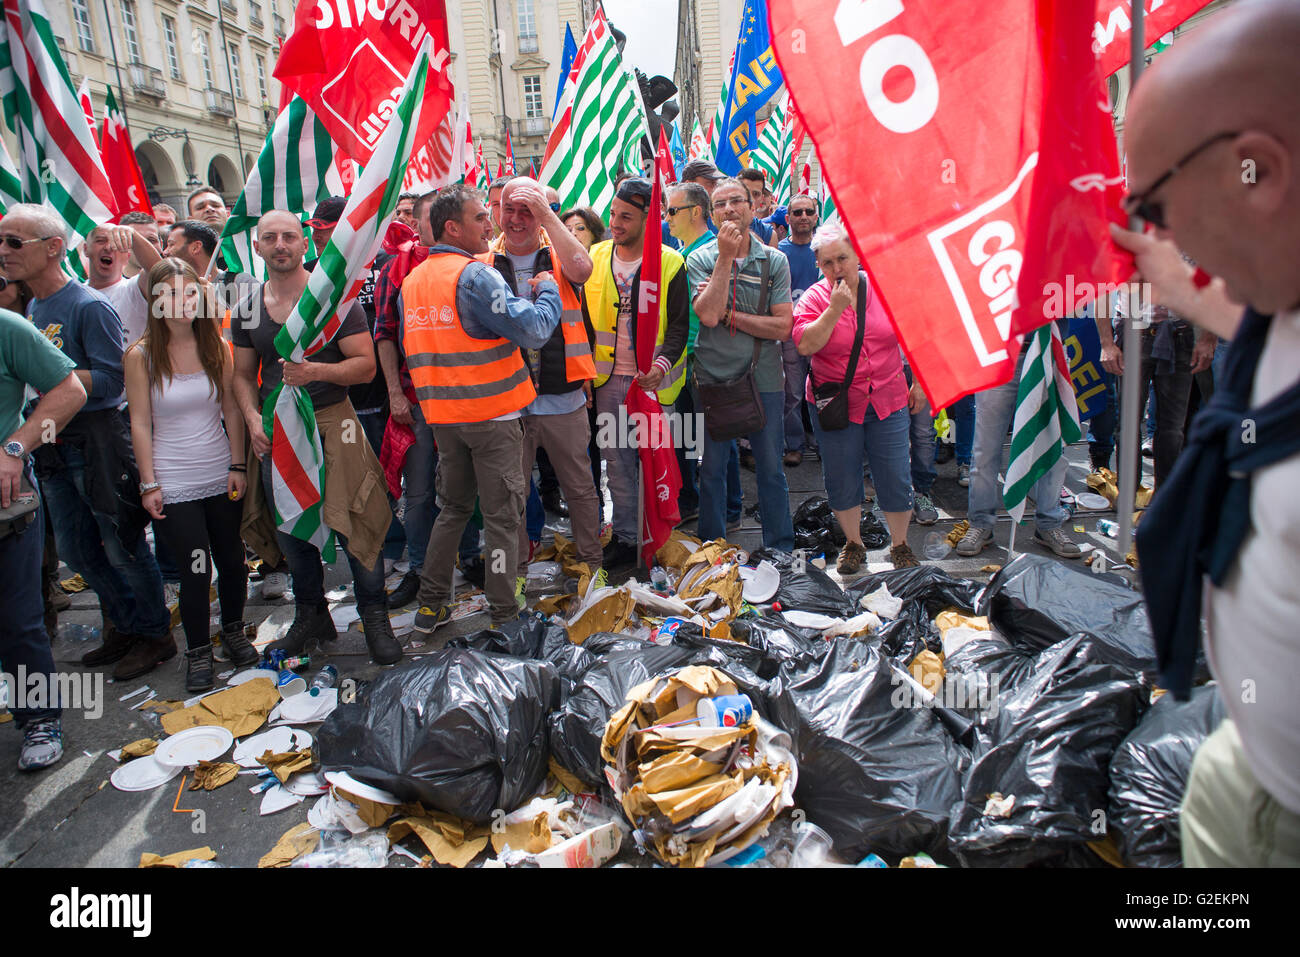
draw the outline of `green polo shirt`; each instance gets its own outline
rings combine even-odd
[[[0,309],[0,443],[5,441],[23,425],[22,410],[25,404],[27,385],[42,393],[48,392],[64,381],[77,365],[28,321],[9,310]]]
[[[732,281],[728,294],[728,304],[734,303],[734,310],[757,315],[761,294],[762,259],[769,258],[769,315],[771,306],[792,302],[788,258],[777,249],[764,245],[751,235],[747,257],[739,263],[738,279]],[[747,369],[753,357],[754,338],[739,329],[733,333],[724,321],[713,327],[700,325],[694,353],[696,373],[701,382],[714,383],[734,379]],[[773,340],[763,340],[754,376],[759,392],[781,392],[785,388],[780,342]],[[709,242],[691,252],[687,259],[688,278],[694,295],[708,283],[718,258],[717,237],[711,237]]]
[[[693,304],[694,296],[696,289],[688,274],[688,282],[690,286],[689,331],[687,350],[688,357],[693,353],[697,339],[699,327],[699,319]],[[696,240],[681,250],[683,260],[688,259],[691,253],[706,246],[717,236],[713,231],[706,229]]]

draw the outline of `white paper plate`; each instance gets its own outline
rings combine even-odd
[[[771,562],[764,560],[756,568],[740,565],[739,574],[744,583],[743,594],[744,600],[752,604],[763,603],[775,596],[780,584],[780,572]]]
[[[305,730],[284,726],[280,726],[245,739],[236,746],[232,756],[233,760],[242,767],[248,768],[259,767],[258,758],[269,749],[274,753],[284,753],[294,750],[302,750],[312,745],[312,735]]]
[[[281,720],[291,723],[312,723],[324,720],[337,706],[337,688],[323,689],[317,697],[305,692],[285,698],[281,702],[279,708]]]
[[[360,781],[352,777],[348,772],[340,771],[331,771],[324,774],[324,778],[334,787],[343,793],[345,797],[348,795],[382,804],[397,805],[401,803],[401,799],[391,793]]]
[[[161,741],[153,756],[159,764],[167,767],[178,768],[195,766],[201,761],[212,761],[224,754],[233,744],[234,736],[228,729],[216,725],[188,728]]]
[[[1106,510],[1112,507],[1108,499],[1103,495],[1093,492],[1082,492],[1077,494],[1075,499],[1078,506],[1090,510]]]
[[[799,610],[783,610],[782,614],[786,620],[799,627],[821,630],[828,628],[838,623],[841,619],[818,613]]]
[[[305,797],[294,793],[280,785],[276,784],[264,792],[260,807],[260,815],[272,814],[302,802]]]
[[[329,784],[319,775],[309,770],[292,775],[284,787],[294,794],[304,797],[316,796],[328,792]]]
[[[228,686],[236,686],[251,680],[259,678],[267,678],[274,683],[277,677],[277,673],[269,669],[255,668],[250,668],[234,675],[227,681]]]
[[[116,789],[133,792],[150,790],[159,786],[172,778],[180,772],[180,768],[160,765],[151,754],[131,760],[124,764],[112,774],[110,781]]]

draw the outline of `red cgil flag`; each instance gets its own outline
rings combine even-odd
[[[911,366],[935,409],[1011,378],[1024,334],[1053,318],[1068,316],[1094,297],[1098,284],[1117,283],[1132,272],[1132,260],[1109,241],[1107,224],[1127,222],[1119,207],[1123,184],[1104,81],[1092,49],[1093,5],[1042,0],[988,0],[978,5],[922,0],[899,3],[849,3],[832,0],[770,0],[773,48],[815,147],[841,219],[880,290]]]
[[[425,38],[432,36],[432,49],[415,143],[428,144],[443,123],[453,98],[445,0],[391,0],[386,4],[350,2],[346,0],[320,0],[297,4],[293,33],[284,43],[273,75],[287,88],[300,95],[346,155],[365,167],[390,117],[394,116],[404,85]],[[450,148],[444,158],[450,163]]]
[[[1096,18],[1093,28],[1093,49],[1101,65],[1102,76],[1108,76],[1126,65],[1130,59],[1130,41],[1132,22],[1132,0],[1096,0]],[[1209,0],[1147,0],[1145,16],[1144,32],[1148,45],[1172,30],[1208,4]]]
[[[634,381],[627,392],[626,406],[639,452],[642,497],[641,558],[647,568],[652,564],[654,555],[669,537],[680,520],[677,499],[681,484],[671,427],[654,393],[647,393]],[[662,249],[661,189],[657,175],[652,180],[652,194],[645,224],[643,254],[638,285],[636,354],[638,370],[643,374],[649,371],[654,363],[660,312]]]
[[[152,216],[153,211],[123,116],[118,108],[110,87],[106,99],[106,107],[101,139],[101,154],[106,175],[113,188],[119,216],[131,211],[140,211]]]
[[[84,76],[77,93],[78,99],[91,131],[96,148],[102,148],[97,130],[95,116],[89,88],[89,78]],[[111,88],[109,90],[111,96]]]
[[[663,125],[661,125],[659,139],[656,151],[655,164],[659,180],[658,187],[663,188],[676,182],[676,172],[670,145]]]

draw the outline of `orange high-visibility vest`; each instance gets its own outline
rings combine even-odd
[[[459,277],[473,259],[455,253],[434,253],[408,274],[402,284],[403,316],[403,343],[407,364],[426,422],[432,425],[487,421],[525,408],[536,396],[531,378],[517,345],[505,338],[479,339],[466,334],[455,303]]]
[[[564,346],[564,367],[566,380],[571,383],[579,383],[596,377],[596,369],[582,313],[581,301],[575,288],[564,276],[561,266],[557,263],[545,232],[541,236],[541,248],[548,253],[537,271],[551,271],[556,278],[562,305],[560,324]],[[505,255],[504,238],[500,237],[490,245],[490,251],[475,258],[490,266],[495,266],[495,256]]]

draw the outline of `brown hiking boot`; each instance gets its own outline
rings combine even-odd
[[[839,557],[836,567],[839,574],[844,575],[858,573],[866,556],[865,548],[861,543],[853,542],[847,542]]]
[[[113,673],[114,680],[129,680],[148,673],[160,664],[174,657],[177,651],[173,636],[170,630],[164,635],[153,639],[135,635],[135,645],[129,654],[119,662]]]
[[[896,569],[911,567],[917,567],[920,563],[912,551],[907,543],[902,543],[891,548],[890,553],[890,559]]]
[[[102,634],[103,642],[100,647],[91,650],[81,657],[81,665],[88,667],[96,667],[113,663],[122,660],[131,650],[135,643],[134,636],[119,631],[113,623],[104,618]]]

